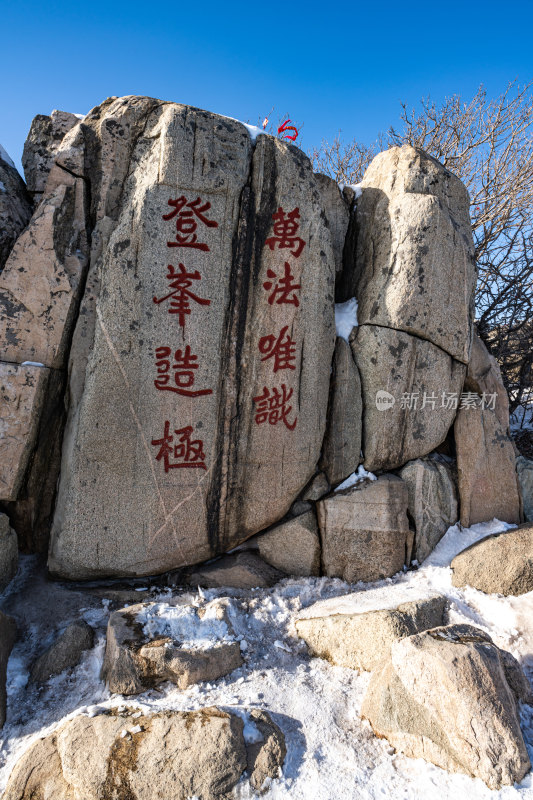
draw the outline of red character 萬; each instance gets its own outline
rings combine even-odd
[[[277,243],[279,249],[289,249],[291,253],[294,257],[299,257],[305,245],[305,241],[296,235],[299,229],[299,224],[296,220],[300,219],[299,208],[297,207],[290,212],[286,214],[281,206],[272,216],[274,223],[273,230],[274,236],[267,238],[265,242],[273,251]]]

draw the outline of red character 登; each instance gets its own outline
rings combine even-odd
[[[167,214],[162,216],[165,221],[176,219],[176,241],[167,242],[167,247],[187,247],[209,252],[209,248],[207,244],[198,242],[196,233],[198,224],[197,219],[207,227],[218,227],[218,223],[207,218],[205,214],[211,207],[210,201],[201,205],[202,201],[200,197],[193,201],[187,202],[186,196],[182,196],[177,199],[169,199],[167,204],[174,209]]]

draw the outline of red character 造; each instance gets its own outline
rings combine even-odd
[[[270,390],[265,386],[262,394],[252,399],[256,405],[255,416],[255,422],[259,425],[267,422],[271,425],[275,425],[282,421],[291,432],[296,427],[297,417],[291,424],[287,419],[293,407],[288,405],[293,393],[293,389],[287,390],[286,384],[282,384],[281,388],[281,392],[276,387]]]
[[[210,300],[200,298],[190,291],[193,280],[200,280],[202,275],[197,271],[191,272],[187,272],[183,264],[179,263],[179,271],[178,273],[172,265],[168,265],[168,269],[167,280],[172,291],[160,298],[153,296],[153,302],[159,304],[167,300],[170,300],[169,314],[178,314],[179,325],[184,328],[186,316],[191,313],[190,304],[190,299],[201,305],[210,305]]]
[[[273,335],[268,335],[263,337],[259,340],[258,347],[260,351],[264,356],[260,361],[265,361],[270,358],[274,358],[274,365],[273,370],[275,374],[278,370],[287,369],[295,370],[294,362],[296,358],[295,353],[296,347],[295,343],[287,333],[289,326],[284,326],[281,330],[277,338]]]
[[[200,197],[189,203],[184,195],[177,199],[169,199],[167,204],[174,209],[167,214],[163,215],[163,219],[167,221],[176,218],[176,241],[167,242],[167,247],[187,247],[209,252],[209,248],[207,244],[198,242],[196,232],[199,220],[207,227],[218,227],[218,223],[207,218],[204,213],[208,211],[211,207],[210,201],[201,205],[202,201]]]
[[[291,272],[289,263],[285,262],[284,269],[284,275],[274,283],[272,279],[279,278],[272,269],[267,269],[267,275],[271,280],[263,282],[264,289],[268,291],[273,288],[275,289],[270,295],[268,299],[269,304],[291,304],[299,307],[299,300],[295,292],[301,288],[301,284],[292,283],[294,277]]]
[[[282,207],[279,207],[277,211],[272,216],[274,223],[273,229],[274,236],[267,238],[265,243],[274,251],[277,242],[279,249],[283,249],[288,248],[294,257],[299,257],[305,245],[305,241],[295,235],[298,232],[299,224],[296,220],[300,218],[299,208],[297,207],[286,215]]]
[[[202,440],[192,440],[193,427],[189,426],[172,431],[176,436],[178,444],[174,444],[174,435],[170,434],[170,422],[165,420],[164,434],[162,439],[156,440],[152,440],[151,444],[160,448],[155,460],[163,461],[165,473],[174,468],[198,468],[206,470],[205,457]],[[176,459],[171,462],[171,458]]]
[[[188,397],[198,397],[212,394],[212,389],[191,390],[196,376],[194,370],[198,370],[198,356],[191,353],[191,349],[188,344],[184,350],[180,349],[176,350],[172,367],[174,374],[174,386],[169,385],[171,377],[170,372],[170,363],[171,347],[157,347],[155,354],[156,358],[157,376],[153,383],[157,389],[170,391]]]

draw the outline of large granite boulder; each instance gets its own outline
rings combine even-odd
[[[50,115],[37,115],[33,120],[24,147],[22,159],[27,188],[35,204],[38,204],[45,190],[48,176],[53,165],[55,156],[66,134],[79,122],[79,118],[74,114],[54,109]]]
[[[365,468],[372,471],[399,468],[409,461],[426,455],[435,449],[444,441],[455,418],[457,403],[449,402],[450,395],[456,401],[462,390],[466,366],[430,342],[403,332],[364,323],[354,330],[351,337],[352,348],[361,379],[363,404],[363,448]]]
[[[468,585],[486,593],[493,593],[505,595],[519,595],[533,591],[533,524],[528,524],[497,534],[493,534],[475,543],[458,554],[451,563],[453,573],[452,578],[453,585],[460,587]]]
[[[465,381],[465,391],[475,392],[483,398],[484,404],[494,410],[503,431],[507,432],[509,428],[509,398],[503,382],[500,368],[497,361],[488,351],[480,337],[474,331],[470,359],[468,366]]]
[[[519,523],[521,519],[521,504],[515,462],[516,457],[513,445],[506,432],[501,426],[495,411],[478,404],[472,407],[460,408],[455,421],[454,431],[457,454],[458,484],[461,524],[466,527],[495,518],[508,523]]]
[[[482,631],[469,625],[454,625],[434,629],[402,639],[392,645],[390,658],[381,669],[374,672],[362,706],[362,716],[369,720],[376,735],[387,739],[396,749],[413,758],[422,758],[452,772],[459,772],[480,778],[492,789],[519,782],[531,767],[519,723],[518,700],[531,701],[531,691],[519,666],[512,656],[495,646],[489,636]]]
[[[340,577],[349,582],[374,581],[394,575],[404,567],[409,533],[409,525],[407,515],[408,493],[406,484],[395,475],[383,475],[375,481],[365,481],[327,497],[317,503],[318,518],[322,541],[322,558],[325,574],[330,577]]]
[[[68,625],[47,650],[41,654],[32,667],[30,675],[31,682],[43,685],[49,678],[77,665],[85,651],[92,648],[94,644],[94,631],[85,621],[79,620]]]
[[[6,681],[7,665],[11,651],[15,641],[17,632],[15,620],[9,616],[0,611],[0,730],[3,726],[6,718],[6,706],[7,702],[6,687]]]
[[[0,144],[0,274],[15,242],[30,220],[31,214],[31,202],[25,184],[7,153]]]
[[[16,532],[11,528],[9,518],[4,514],[0,513],[0,593],[2,593],[9,584],[17,572],[18,564],[18,542]]]
[[[413,557],[421,564],[433,550],[449,527],[458,521],[458,506],[455,485],[451,468],[442,461],[431,458],[418,459],[407,464],[400,470],[399,475],[408,487],[408,510],[415,527],[415,539]]]
[[[278,778],[285,754],[283,735],[266,714],[245,720],[257,730],[257,743],[264,734],[265,754],[255,745],[248,750],[244,735],[244,721],[238,716],[213,707],[192,711],[164,711],[148,714],[139,709],[112,708],[92,717],[81,715],[63,723],[52,733],[34,743],[19,760],[10,776],[3,798],[7,800],[34,800],[38,798],[98,800],[116,798],[134,798],[138,800],[152,800],[156,797],[183,800],[194,797],[200,800],[227,800],[247,767],[251,768],[250,781],[255,788],[261,778]],[[272,740],[275,735],[278,742],[277,749]]]
[[[442,625],[446,598],[417,591],[406,587],[395,586],[385,590],[381,589],[365,591],[317,602],[300,613],[295,623],[297,633],[308,645],[312,655],[327,659],[332,664],[359,670],[374,670],[390,657],[391,644],[400,639]]]
[[[228,587],[240,589],[265,588],[271,587],[287,576],[284,573],[266,562],[258,553],[252,550],[243,550],[223,556],[212,562],[192,568],[186,575],[186,581],[191,587],[218,588]]]
[[[90,269],[70,353],[69,409],[49,563],[52,574],[76,579],[102,575],[151,574],[202,561],[231,548],[280,519],[315,472],[325,428],[331,359],[335,340],[333,306],[335,259],[332,235],[322,208],[320,191],[307,158],[295,148],[268,136],[259,136],[254,148],[246,127],[233,120],[180,105],[140,97],[105,101],[67,134],[58,152],[36,217],[61,198],[67,181],[55,185],[54,170],[91,185],[91,238]],[[51,348],[33,324],[33,339],[42,341],[40,361],[56,366],[63,348]],[[10,318],[18,340],[15,357],[20,358],[23,321]]]
[[[270,531],[257,535],[252,541],[257,548],[262,559],[275,568],[287,574],[295,576],[316,576],[320,574],[321,552],[320,539],[315,511],[311,510],[273,527]]]
[[[360,186],[361,194],[357,201],[356,221],[358,229],[356,261],[358,312],[359,324],[384,327],[412,334],[433,344],[455,359],[465,364],[469,362],[473,308],[473,293],[476,275],[467,190],[459,179],[426,153],[409,145],[391,148],[377,155],[366,171]]]
[[[527,521],[533,522],[533,461],[522,456],[516,458],[516,466],[522,499],[524,516]]]

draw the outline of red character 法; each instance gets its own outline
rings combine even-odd
[[[268,299],[269,305],[278,304],[291,304],[297,307],[299,306],[299,300],[295,292],[301,288],[301,284],[293,283],[294,277],[291,272],[289,263],[285,262],[283,277],[279,278],[272,269],[267,269],[267,276],[270,280],[263,282],[264,289],[268,291],[273,288],[273,290]],[[275,284],[272,279],[278,279]]]

